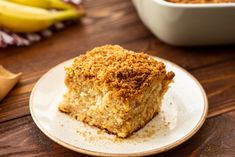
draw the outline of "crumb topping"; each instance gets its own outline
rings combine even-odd
[[[166,72],[165,66],[162,62],[158,62],[150,56],[146,54],[142,53],[136,53],[132,51],[127,50],[117,45],[106,45],[99,47],[95,48],[85,54],[75,58],[73,63],[71,67],[66,68],[66,79],[65,81],[66,85],[71,87],[75,82],[94,82],[98,85],[105,85],[109,90],[113,90],[117,91],[118,95],[125,98],[141,93],[142,89],[149,87],[152,80],[165,79],[171,81],[174,76],[174,72]]]

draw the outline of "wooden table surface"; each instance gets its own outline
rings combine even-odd
[[[29,47],[24,47],[18,48],[14,47],[0,50],[0,63],[8,69],[14,72],[23,72],[20,82],[15,87],[9,94],[0,104],[0,156],[51,156],[56,157],[79,156],[83,155],[67,149],[55,143],[44,135],[37,127],[30,116],[29,109],[29,98],[31,90],[38,79],[48,70],[59,63],[79,55],[92,48],[100,45],[109,44],[119,44],[125,48],[137,51],[141,51],[167,59],[185,68],[197,78],[205,89],[209,100],[209,112],[208,117],[205,123],[198,133],[185,143],[170,151],[161,154],[158,156],[176,157],[180,156],[203,157],[230,157],[235,156],[235,45],[207,47],[194,47],[186,48],[170,46],[158,40],[141,22],[130,0],[85,0],[85,5],[87,12],[87,16],[80,24],[72,26],[59,32],[53,36]]]

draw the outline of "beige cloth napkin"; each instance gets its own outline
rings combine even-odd
[[[14,86],[18,81],[22,73],[15,74],[10,72],[11,71],[6,70],[1,64],[0,67],[0,102],[3,99]]]

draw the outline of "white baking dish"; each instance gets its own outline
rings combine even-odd
[[[162,0],[132,0],[137,10],[140,17],[144,23],[158,38],[167,43],[174,45],[188,46],[199,45],[232,44],[230,43],[235,43],[235,3],[211,4],[180,4],[172,3]]]

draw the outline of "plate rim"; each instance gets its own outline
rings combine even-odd
[[[30,95],[29,106],[31,116],[34,122],[40,130],[41,131],[49,138],[53,141],[60,145],[64,146],[64,147],[74,151],[77,152],[89,155],[98,156],[113,156],[117,157],[130,156],[145,156],[149,155],[158,154],[167,151],[180,145],[189,139],[198,132],[199,129],[201,128],[205,121],[208,113],[208,99],[206,93],[204,89],[198,80],[191,74],[186,70],[180,66],[172,62],[165,59],[159,58],[161,57],[151,56],[154,58],[161,61],[166,62],[178,68],[184,72],[196,83],[199,88],[201,93],[202,93],[204,102],[204,106],[202,115],[194,128],[188,133],[178,140],[174,142],[159,148],[157,148],[145,151],[133,153],[108,153],[89,150],[85,149],[75,146],[63,141],[52,135],[45,129],[40,125],[38,120],[35,115],[35,113],[33,109],[33,105],[32,100],[33,100],[33,96],[37,87],[42,80],[44,80],[48,74],[62,64],[73,60],[74,58],[64,61],[60,63],[53,67],[48,71],[38,80],[34,86]]]

